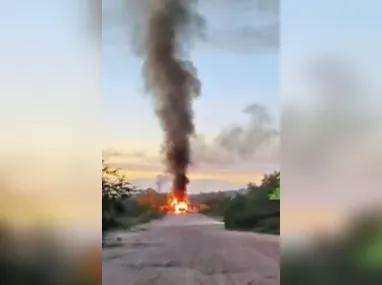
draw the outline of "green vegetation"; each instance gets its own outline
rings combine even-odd
[[[129,228],[138,224],[148,222],[153,219],[162,217],[164,214],[160,209],[160,205],[163,200],[158,198],[154,190],[142,191],[137,190],[128,182],[124,176],[120,175],[119,171],[115,169],[112,169],[103,162],[102,175],[102,228],[103,234],[110,230],[114,229]]]
[[[264,176],[261,185],[249,184],[243,193],[239,193],[233,197],[225,196],[223,192],[215,197],[204,200],[201,202],[207,206],[201,212],[210,216],[224,217],[224,221],[226,229],[251,231],[274,234],[279,234],[280,230],[280,200],[279,196],[280,190],[280,172],[276,172]]]
[[[274,190],[269,196],[270,199],[273,200],[280,200],[280,186]]]
[[[323,284],[327,285],[338,284],[380,284],[382,267],[381,234],[381,209],[373,210],[368,213],[358,214],[351,219],[350,227],[339,235],[333,236],[322,236],[305,249],[299,249],[299,244],[294,248],[286,249],[282,259],[281,274],[283,277],[283,284],[303,285],[304,284]]]

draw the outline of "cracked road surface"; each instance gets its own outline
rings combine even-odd
[[[163,219],[144,225],[142,231],[113,233],[109,238],[110,246],[103,249],[103,285],[149,285],[205,285],[267,285],[280,284],[280,275],[279,260],[280,254],[278,237],[249,233],[225,231],[223,224],[200,214],[188,214],[184,215],[168,215]]]

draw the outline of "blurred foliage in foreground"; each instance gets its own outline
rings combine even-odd
[[[373,212],[353,219],[351,227],[344,232],[335,236],[322,237],[314,243],[302,248],[300,242],[298,245],[286,247],[283,251],[281,266],[282,283],[287,285],[318,284],[328,285],[341,284],[368,284],[372,285],[382,284],[382,216],[380,210],[379,213]]]
[[[160,209],[162,204],[166,201],[166,197],[157,193],[153,190],[149,190],[141,191],[134,188],[116,169],[112,169],[103,162],[102,175],[102,232],[105,233],[109,230],[123,228],[129,228],[138,224],[147,222],[153,219],[162,217],[164,213]]]
[[[247,187],[244,192],[238,192],[234,197],[230,196],[226,196],[223,192],[219,195],[201,202],[208,207],[202,207],[201,212],[210,216],[223,217],[226,229],[251,231],[274,234],[280,234],[280,199],[270,199],[278,190],[280,186],[280,172],[275,172],[264,177],[260,186],[250,183]]]
[[[71,285],[102,284],[102,257],[101,250],[99,246],[99,238],[96,238],[97,242],[94,242],[94,237],[85,242],[82,240],[75,240],[75,236],[78,232],[73,228],[72,236],[68,236],[56,228],[49,228],[45,226],[37,227],[33,230],[21,231],[0,223],[0,246],[1,250],[0,259],[0,284],[5,285],[57,285]]]

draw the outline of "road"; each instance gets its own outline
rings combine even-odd
[[[267,285],[280,284],[280,273],[279,260],[280,254],[278,237],[250,233],[226,231],[221,223],[205,216],[198,214],[188,214],[184,215],[167,215],[164,219],[151,222],[135,232],[127,232],[113,233],[109,238],[109,246],[103,250],[103,285],[173,285],[256,285]],[[119,240],[113,244],[113,240]]]

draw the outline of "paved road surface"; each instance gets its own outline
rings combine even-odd
[[[196,214],[188,214],[186,215],[168,215],[164,219],[153,222],[144,226],[146,230],[130,233],[126,232],[116,233],[111,236],[111,240],[118,239],[118,243],[103,250],[103,285],[110,285],[199,285],[263,285],[280,284],[279,263],[279,241],[277,237],[246,233],[225,231],[221,223],[202,215]]]

